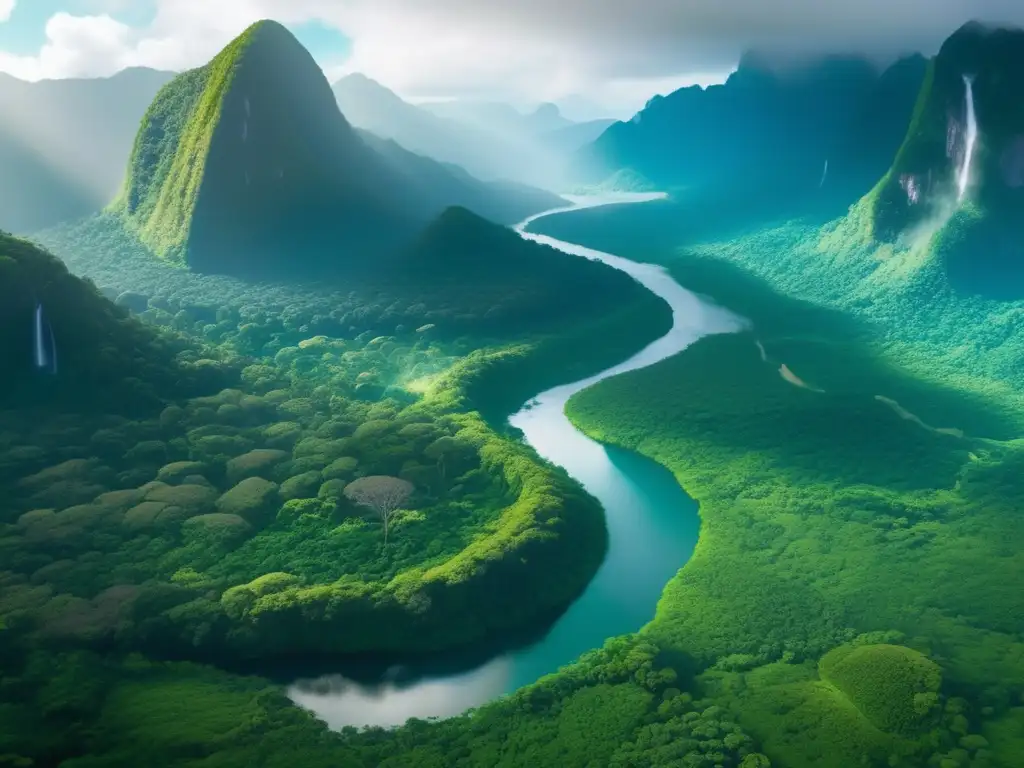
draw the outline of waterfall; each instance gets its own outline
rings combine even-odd
[[[47,358],[44,339],[44,327],[43,312],[41,304],[37,304],[34,317],[34,331],[33,335],[34,347],[34,358],[35,366],[40,369],[46,368],[49,364]]]
[[[973,92],[973,76],[963,75],[965,86],[966,118],[967,121],[964,152],[962,164],[957,175],[957,181],[959,192],[959,201],[964,198],[969,181],[970,171],[978,133]]]

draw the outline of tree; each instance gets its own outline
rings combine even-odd
[[[345,496],[355,503],[373,509],[381,518],[384,534],[384,546],[387,547],[389,525],[392,514],[406,502],[415,489],[412,483],[396,477],[380,475],[359,478],[348,484],[344,490]]]
[[[434,441],[424,449],[424,455],[428,458],[436,461],[441,478],[445,479],[451,469],[467,463],[470,456],[474,455],[476,450],[473,446],[457,438],[449,436],[443,436]]]

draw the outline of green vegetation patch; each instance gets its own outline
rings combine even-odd
[[[826,654],[818,664],[822,678],[836,686],[876,727],[888,732],[913,732],[919,730],[938,704],[941,685],[941,668],[922,654],[909,648],[894,645],[878,644],[839,647]]]
[[[781,249],[753,254],[742,241],[699,254],[683,253],[665,259],[681,282],[741,312],[753,321],[749,332],[702,339],[671,360],[603,382],[571,398],[566,412],[592,437],[644,453],[669,467],[701,505],[702,531],[695,555],[666,589],[656,617],[642,635],[712,670],[698,678],[782,766],[848,765],[867,756],[896,765],[923,765],[929,760],[957,760],[958,741],[1019,699],[1024,672],[1019,637],[1020,604],[1010,584],[1021,566],[1018,543],[1024,535],[1013,501],[1024,492],[1019,480],[1019,399],[939,357],[929,371],[924,364],[937,335],[913,346],[881,323],[880,308],[859,314],[809,298],[830,296],[829,280],[789,279],[805,300],[786,297],[746,269],[748,257],[764,276],[786,275],[797,259]],[[858,633],[895,630],[904,634],[849,648],[845,645]],[[953,691],[970,693],[962,710],[941,704]],[[822,681],[811,667],[798,673],[792,665],[821,659]],[[767,674],[781,659],[785,673]],[[738,665],[751,673],[719,672]],[[903,365],[902,350],[915,351]],[[915,638],[911,649],[899,637]]]

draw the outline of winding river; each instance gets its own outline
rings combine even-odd
[[[676,283],[662,267],[639,263],[524,230],[535,219],[585,207],[646,202],[664,197],[657,194],[625,194],[568,198],[574,205],[534,215],[515,228],[523,237],[575,255],[598,260],[631,275],[673,307],[672,330],[629,359],[594,376],[541,393],[509,419],[541,456],[563,467],[604,505],[609,532],[609,549],[604,562],[585,591],[542,637],[520,648],[475,662],[458,659],[433,669],[394,667],[378,671],[368,683],[363,675],[338,674],[300,679],[290,685],[287,692],[294,702],[315,712],[334,729],[347,725],[398,725],[410,718],[449,717],[536,681],[614,636],[636,631],[652,619],[663,588],[694,551],[699,529],[698,509],[667,470],[646,458],[596,443],[575,429],[563,413],[570,396],[607,377],[651,365],[677,353],[703,335],[739,330],[740,320],[726,311],[704,302]]]

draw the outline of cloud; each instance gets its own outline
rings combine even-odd
[[[531,84],[534,89],[554,91],[611,79],[669,78],[692,72],[717,72],[731,67],[743,50],[751,47],[794,55],[833,51],[856,51],[887,59],[912,50],[933,51],[953,30],[972,17],[998,21],[1024,22],[1024,4],[1017,0],[847,0],[843,2],[815,0],[525,0],[430,0],[367,0],[344,20],[354,41],[352,65],[407,91],[423,92],[439,85],[469,89],[491,83]]]
[[[24,72],[45,76],[100,74],[131,64],[178,70],[203,63],[250,22],[269,17],[290,24],[316,20],[339,29],[353,40],[345,71],[362,71],[409,97],[437,97],[472,94],[514,99],[548,99],[571,93],[626,100],[691,82],[713,81],[732,68],[741,52],[751,47],[796,56],[830,51],[861,52],[885,59],[913,50],[934,51],[944,38],[969,18],[1012,23],[1024,23],[1024,4],[1017,0],[728,0],[359,0],[159,0],[155,19],[146,29],[132,30],[109,16],[73,17],[60,13],[47,25],[47,43],[37,56],[14,62]],[[11,57],[0,56],[0,69],[12,69]]]
[[[43,77],[61,77],[81,75],[109,75],[130,64],[128,54],[131,36],[130,28],[108,16],[74,16],[62,12],[51,17],[46,24],[46,42],[36,56],[17,56],[0,51],[0,70],[25,79],[34,80]]]
[[[9,20],[13,12],[17,0],[0,0],[0,23],[3,23]]]

